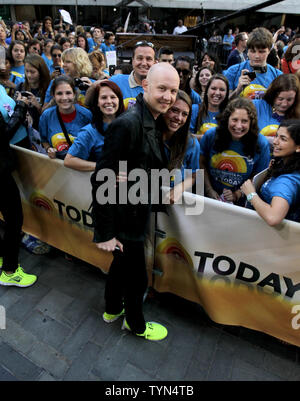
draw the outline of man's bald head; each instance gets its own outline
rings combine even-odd
[[[177,77],[179,82],[179,78],[177,70],[171,65],[168,63],[162,64],[164,63],[155,63],[149,70],[147,75],[147,79],[148,81],[160,79],[166,74],[169,74],[170,78],[175,78],[176,81]]]
[[[176,100],[176,96],[179,88],[180,81],[178,73],[174,67],[167,63],[157,63],[152,66],[148,71],[147,78],[142,81],[144,92],[144,99],[148,106],[154,118],[157,118],[159,114],[164,113],[174,104]]]

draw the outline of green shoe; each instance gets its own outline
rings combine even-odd
[[[107,323],[111,323],[115,321],[121,316],[123,316],[125,313],[125,309],[124,309],[118,314],[109,314],[105,312],[103,314],[103,320]]]
[[[145,333],[140,334],[134,333],[136,336],[143,337],[148,340],[155,341],[163,340],[163,339],[167,337],[168,333],[167,329],[162,325],[158,323],[154,322],[146,322],[146,328],[144,332]],[[127,330],[131,331],[131,330],[125,318],[122,326],[122,330],[128,329]]]
[[[0,285],[7,286],[28,287],[32,285],[36,282],[37,278],[35,275],[26,274],[21,266],[19,264],[19,266],[15,272],[16,273],[10,274],[10,275],[3,271],[0,276]]]

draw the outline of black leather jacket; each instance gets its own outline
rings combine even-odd
[[[143,99],[143,94],[138,95],[136,105],[121,115],[111,123],[105,135],[105,140],[101,158],[97,163],[95,171],[91,178],[93,201],[93,207],[92,211],[94,226],[94,242],[104,242],[113,238],[137,241],[144,240],[148,221],[151,209],[150,178],[151,169],[159,169],[166,168],[167,161],[164,155],[160,131],[156,129],[156,123],[152,115],[148,109]],[[141,169],[147,174],[148,180],[148,186],[147,191],[148,201],[144,204],[138,203],[137,205],[129,204],[121,204],[118,201],[118,190],[116,193],[116,204],[111,204],[99,205],[97,201],[97,191],[101,184],[105,183],[107,179],[97,180],[97,173],[102,169],[108,169],[113,170],[118,176],[119,168],[119,161],[127,161],[127,177],[133,169]],[[127,184],[128,188],[127,193],[135,183],[128,180]]]
[[[15,168],[15,160],[13,152],[9,146],[9,142],[12,138],[20,126],[25,120],[26,116],[27,106],[23,101],[17,101],[14,112],[7,123],[0,112],[0,175],[4,174],[9,173]]]

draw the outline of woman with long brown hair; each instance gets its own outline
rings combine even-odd
[[[92,123],[84,127],[78,132],[77,136],[69,150],[64,161],[64,165],[67,167],[82,171],[94,171],[96,166],[96,162],[101,156],[102,149],[104,144],[105,132],[112,121],[124,111],[123,97],[120,89],[115,83],[108,80],[102,80],[96,87],[91,100],[91,109],[93,116]]]
[[[251,100],[244,98],[236,98],[228,104],[225,110],[218,118],[218,126],[207,131],[201,140],[200,159],[200,167],[204,169],[205,185],[205,192],[208,197],[215,199],[238,204],[242,194],[240,188],[244,181],[268,167],[270,158],[268,141],[263,135],[258,133],[257,119],[256,110]]]
[[[266,136],[271,144],[281,122],[286,119],[300,119],[300,82],[298,78],[295,74],[283,74],[274,79],[274,80],[270,85],[264,95],[263,99],[252,100],[257,110],[259,132]]]

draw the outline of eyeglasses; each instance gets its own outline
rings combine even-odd
[[[54,58],[57,57],[61,58],[62,55],[60,54],[52,54],[53,59]]]
[[[134,47],[137,48],[135,47],[142,46],[148,46],[152,48],[154,48],[154,44],[150,42],[144,41],[140,41],[136,43]]]
[[[176,68],[177,71],[180,76],[180,74],[181,72],[183,76],[187,76],[187,75],[191,74],[191,71],[187,69],[182,69],[184,70]]]

